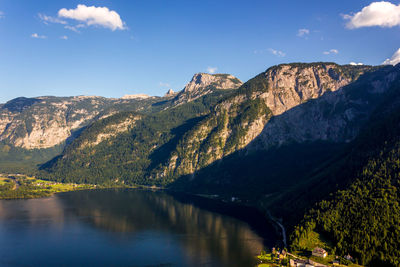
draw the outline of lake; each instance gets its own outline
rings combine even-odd
[[[55,195],[49,198],[21,200],[0,200],[0,266],[214,266],[255,266],[254,256],[265,247],[270,247],[275,244],[277,237],[272,227],[259,212],[251,209],[193,196],[167,193],[163,191],[127,190],[110,189],[69,192]]]

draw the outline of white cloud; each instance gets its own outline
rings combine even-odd
[[[34,33],[30,36],[33,38],[40,39],[46,39],[47,37],[48,36],[42,35],[40,35],[36,33]]]
[[[400,47],[392,56],[390,59],[386,59],[382,64],[383,65],[395,65],[399,63],[400,63]]]
[[[111,29],[113,31],[118,30],[122,30],[126,29],[125,24],[121,19],[118,13],[105,7],[86,6],[86,5],[79,4],[76,9],[69,9],[63,8],[58,11],[58,16],[64,18],[76,20],[84,23],[88,26],[100,26]]]
[[[267,50],[274,55],[279,57],[283,57],[286,56],[286,53],[285,53],[281,51],[270,48],[270,49]]]
[[[4,12],[0,11],[0,19],[5,17],[4,14]]]
[[[63,24],[63,25],[67,24],[67,22],[61,19],[54,17],[48,16],[44,14],[39,13],[38,15],[41,20],[46,24],[51,23],[56,23]]]
[[[324,51],[323,54],[326,55],[333,54],[337,54],[340,52],[336,49],[331,49],[328,51]]]
[[[159,82],[159,86],[164,87],[170,87],[170,84],[168,83],[163,82]]]
[[[65,36],[60,36],[60,39],[67,40],[68,40],[68,36],[64,35]]]
[[[64,28],[72,31],[78,33],[82,33],[77,29],[81,28],[85,28],[87,26],[84,24],[78,24],[74,26],[69,25],[65,25]]]
[[[77,33],[81,33],[80,32],[77,28],[78,27],[74,26],[73,26],[68,25],[64,26],[64,28],[75,32]]]
[[[343,15],[343,19],[349,20],[345,27],[352,29],[364,27],[380,26],[381,27],[393,27],[400,24],[400,5],[396,5],[385,1],[379,2],[374,2],[369,5],[365,7],[360,11],[354,14],[350,15]]]
[[[299,37],[306,37],[306,35],[309,35],[310,31],[311,30],[307,29],[303,28],[304,29],[299,29],[297,35]]]
[[[207,72],[211,74],[213,74],[219,69],[216,67],[209,67],[211,66],[207,67]]]
[[[365,65],[362,63],[350,62],[349,65],[358,66]]]

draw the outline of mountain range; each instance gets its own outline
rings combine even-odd
[[[145,95],[127,96],[117,99],[81,96],[75,97],[52,97],[18,98],[0,105],[0,170],[32,173],[42,178],[64,182],[103,184],[138,184],[164,186],[172,190],[201,194],[216,195],[224,199],[239,199],[242,203],[256,206],[280,218],[291,235],[291,245],[294,250],[310,250],[308,240],[317,240],[311,245],[317,245],[326,241],[330,246],[331,253],[345,254],[350,253],[359,263],[377,265],[398,265],[400,261],[400,223],[398,161],[400,94],[400,66],[356,66],[322,62],[283,64],[274,66],[244,83],[230,74],[195,74],[182,91],[175,93],[170,91],[163,97],[150,97]]]

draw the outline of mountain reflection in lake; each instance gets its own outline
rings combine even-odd
[[[0,201],[0,266],[254,266],[254,256],[265,246],[271,246],[276,238],[272,229],[257,212],[204,199],[179,195],[173,196],[164,192],[156,192],[137,190],[96,190],[65,193],[44,199]],[[251,225],[237,218],[244,216]],[[263,229],[263,234],[253,229]]]

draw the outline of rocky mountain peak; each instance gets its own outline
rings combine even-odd
[[[168,97],[172,96],[176,94],[172,89],[169,89],[165,95],[164,96],[164,97]]]
[[[185,86],[183,90],[178,93],[174,99],[175,105],[179,105],[186,102],[192,101],[204,95],[214,92],[215,90],[219,90],[238,89],[243,83],[237,78],[232,75],[228,74],[218,74],[196,73],[192,78],[190,82]]]
[[[207,87],[212,86],[216,89],[220,90],[227,89],[236,89],[242,85],[241,81],[232,75],[228,74],[214,74],[200,73],[196,73],[193,77],[189,83],[185,87],[183,91],[186,92],[193,92]]]

